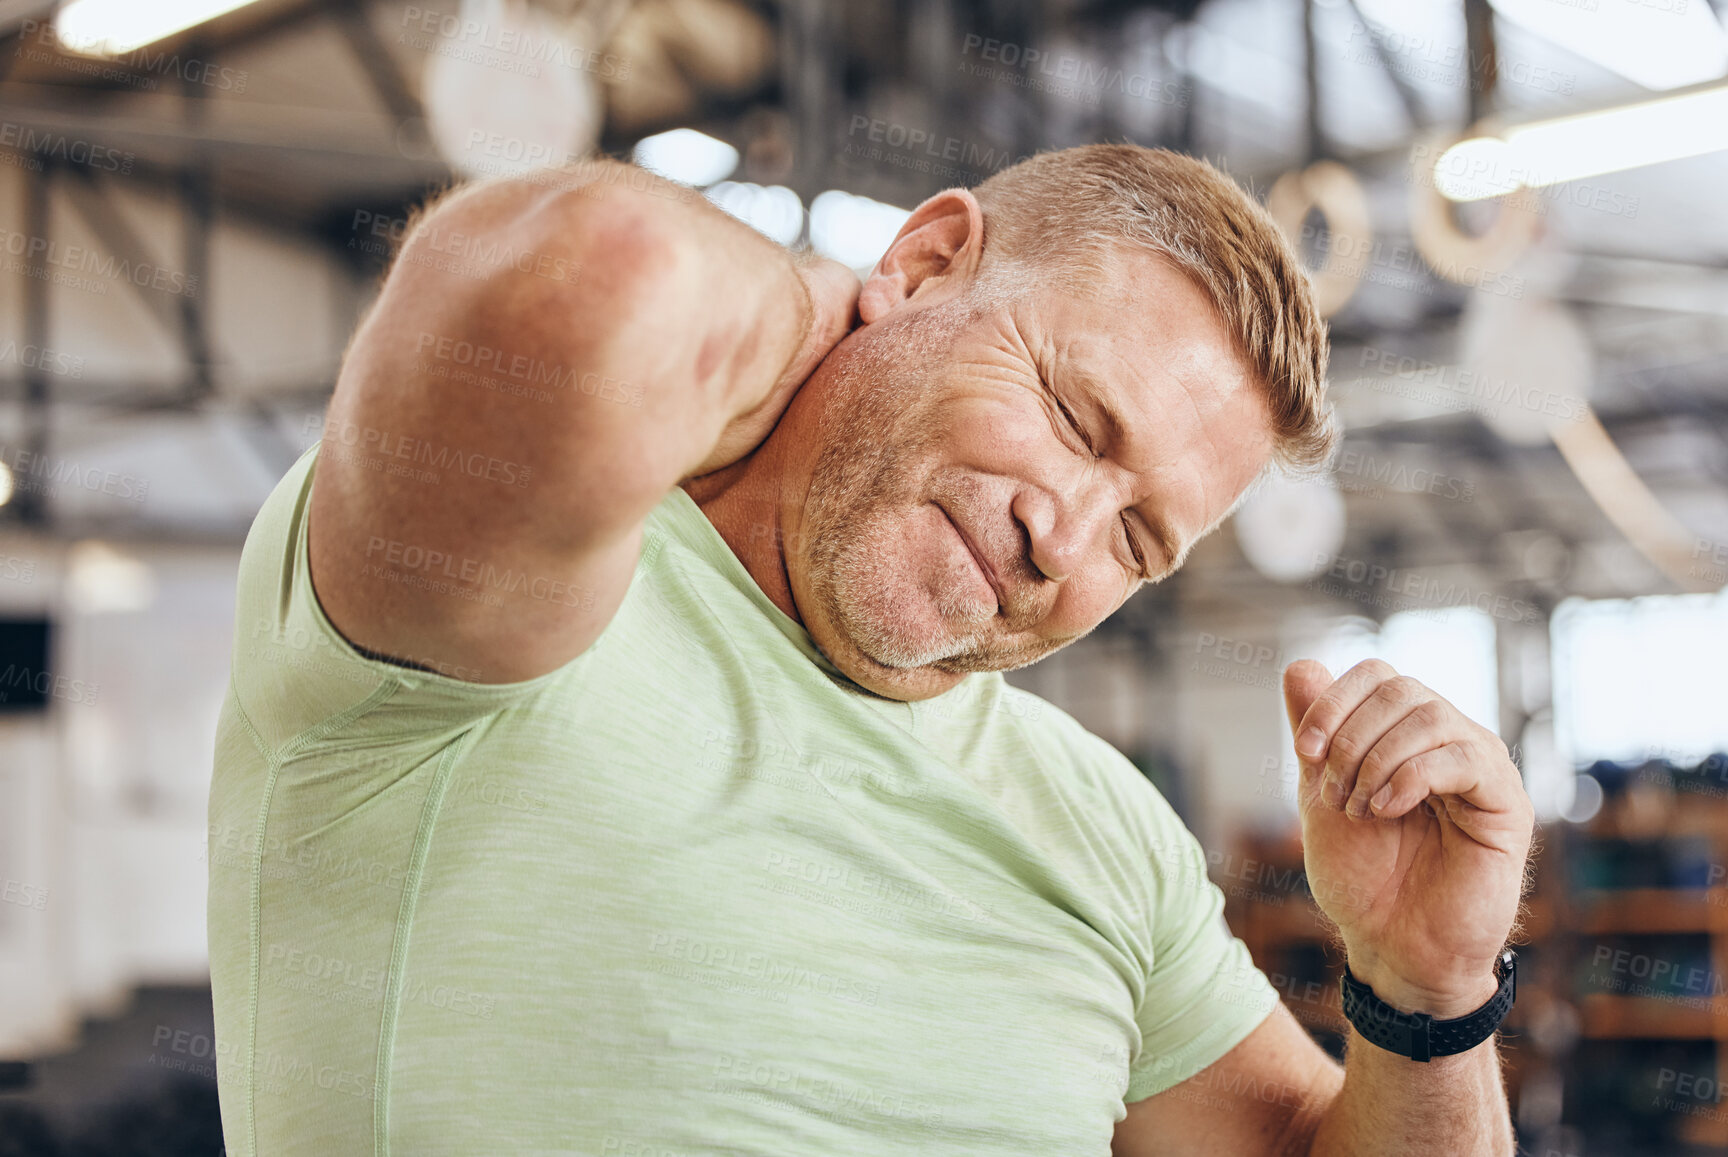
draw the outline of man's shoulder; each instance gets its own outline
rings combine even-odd
[[[1115,806],[1136,809],[1164,802],[1152,783],[1120,749],[1091,730],[1067,710],[1039,695],[1009,683],[998,673],[970,676],[966,684],[974,684],[969,702],[955,702],[954,711],[969,710],[980,723],[979,732],[989,736],[989,758],[1007,759],[1021,765],[1020,769],[1052,784],[1106,799]]]
[[[1069,711],[1034,693],[1008,684],[1004,679],[1001,684],[999,710],[1012,719],[1025,742],[1055,754],[1059,753],[1076,768],[1097,770],[1106,774],[1132,773],[1136,778],[1142,778],[1130,760],[1115,746],[1088,728]]]

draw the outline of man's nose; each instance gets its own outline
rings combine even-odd
[[[1112,513],[1117,500],[1099,478],[1059,488],[1027,485],[1016,496],[1011,507],[1013,514],[1026,530],[1029,539],[1031,564],[1049,581],[1062,582],[1080,568]]]

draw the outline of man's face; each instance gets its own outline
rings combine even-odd
[[[1265,402],[1204,293],[1162,258],[1139,252],[1112,256],[1091,300],[1038,289],[992,304],[965,290],[908,300],[843,340],[802,389],[777,434],[790,439],[810,476],[805,501],[785,510],[787,575],[800,616],[819,647],[854,681],[892,698],[913,699],[941,693],[969,672],[1021,667],[1088,633],[1136,589],[1173,571],[1188,548],[1224,514],[1269,458],[1272,442]]]

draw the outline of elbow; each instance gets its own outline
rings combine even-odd
[[[700,256],[694,233],[665,199],[642,195],[621,182],[615,185],[577,187],[541,197],[500,239],[513,256],[481,307],[482,324],[535,339],[572,357],[642,340],[645,327],[697,283],[691,271]]]
[[[694,254],[694,231],[678,191],[689,192],[628,166],[612,165],[599,169],[599,175],[575,187],[559,191],[529,225],[542,252],[564,256],[573,280],[609,299],[645,300],[676,277]],[[607,178],[620,171],[650,178],[655,184],[644,186],[625,177]]]
[[[555,172],[483,182],[456,191],[431,207],[410,232],[402,252],[407,264],[445,269],[457,258],[471,282],[489,301],[522,311],[544,302],[588,316],[626,313],[647,303],[683,273],[695,250],[691,203],[700,194],[631,166],[614,161],[586,161]]]

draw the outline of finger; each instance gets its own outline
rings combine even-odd
[[[1317,660],[1303,660],[1287,666],[1284,673],[1283,686],[1287,714],[1293,738],[1298,733],[1301,721],[1311,705],[1334,681],[1331,672]],[[1304,760],[1298,759],[1298,798],[1318,799],[1316,784],[1317,767]]]
[[[801,260],[796,267],[808,295],[811,311],[810,323],[801,346],[788,365],[784,378],[800,385],[841,339],[849,333],[856,323],[856,307],[860,286],[857,276],[847,267],[832,259],[815,257]]]
[[[1381,818],[1397,818],[1432,796],[1456,796],[1482,811],[1505,814],[1514,811],[1521,785],[1514,786],[1516,775],[1503,774],[1497,760],[1479,744],[1466,740],[1456,740],[1441,747],[1428,749],[1412,757],[1399,766],[1390,779],[1370,800],[1370,809]]]
[[[1295,730],[1297,755],[1317,766],[1325,762],[1332,737],[1348,716],[1385,680],[1396,676],[1396,671],[1382,660],[1370,659],[1356,665],[1342,675],[1308,707],[1299,726]]]
[[[1302,719],[1312,704],[1333,682],[1333,677],[1324,665],[1315,660],[1309,659],[1291,663],[1283,673],[1283,691],[1292,737],[1296,735]]]
[[[1383,734],[1362,759],[1344,810],[1353,817],[1362,818],[1370,812],[1370,800],[1388,783],[1399,768],[1426,751],[1444,746],[1459,734],[1457,715],[1447,702],[1436,697],[1415,704]]]
[[[1322,801],[1335,808],[1343,808],[1355,788],[1363,759],[1390,731],[1421,703],[1436,699],[1433,693],[1419,682],[1406,676],[1396,676],[1378,684],[1348,716],[1333,735],[1327,755],[1327,777],[1322,789]]]

